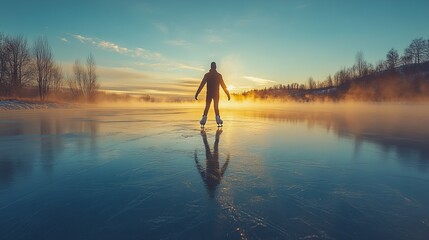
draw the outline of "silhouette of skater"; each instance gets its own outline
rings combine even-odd
[[[223,130],[217,129],[216,136],[214,146],[214,150],[212,154],[207,139],[206,133],[203,129],[201,132],[202,139],[205,146],[206,156],[206,168],[204,169],[201,165],[198,159],[197,152],[195,151],[194,157],[197,168],[202,178],[209,193],[210,198],[213,198],[216,188],[219,184],[227,168],[230,159],[230,155],[228,154],[227,158],[221,169],[219,165],[219,151],[218,147],[220,136]]]
[[[219,85],[220,85],[228,97],[228,102],[230,99],[230,95],[224,82],[221,74],[217,72],[216,67],[216,63],[212,61],[210,71],[204,75],[204,76],[195,95],[195,99],[198,100],[198,96],[205,84],[207,83],[206,104],[202,118],[200,122],[201,125],[204,126],[207,120],[207,116],[212,100],[214,101],[214,109],[216,117],[216,121],[219,126],[223,124],[223,122],[220,117],[218,105],[219,103]]]

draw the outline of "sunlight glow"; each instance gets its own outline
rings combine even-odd
[[[227,86],[228,91],[233,91],[237,90],[237,86],[236,88],[234,85],[231,85]]]

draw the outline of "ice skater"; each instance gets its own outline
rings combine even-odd
[[[207,116],[212,100],[214,101],[214,109],[216,117],[216,122],[219,127],[223,126],[223,122],[220,117],[219,110],[219,85],[221,85],[228,98],[228,102],[230,99],[230,95],[224,82],[221,74],[217,72],[216,67],[216,63],[212,61],[210,71],[204,75],[204,76],[195,95],[195,99],[198,100],[198,96],[205,84],[207,83],[206,104],[202,118],[200,123],[203,128],[206,123]]]

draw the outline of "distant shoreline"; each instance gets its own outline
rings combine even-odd
[[[0,112],[4,111],[35,110],[62,109],[100,108],[132,108],[137,107],[142,108],[150,106],[152,107],[163,108],[172,104],[177,104],[181,107],[191,106],[199,108],[203,105],[202,101],[194,102],[196,101],[170,102],[135,102],[131,101],[127,102],[103,102],[91,104],[67,102],[57,102],[53,101],[45,102],[29,99],[0,99]],[[376,105],[383,104],[406,105],[410,104],[414,105],[429,104],[428,99],[414,100],[410,100],[372,101],[359,101],[349,100],[327,101],[298,101],[289,99],[275,98],[269,99],[236,99],[232,101],[233,105],[226,104],[221,107],[225,109],[235,109],[238,107],[242,108],[244,106],[249,109],[258,108],[262,106],[262,103],[265,109],[267,103],[276,108],[280,106],[286,107],[297,106],[327,106],[332,105],[339,106],[343,104],[347,105],[352,104],[356,104],[353,106],[364,105]]]

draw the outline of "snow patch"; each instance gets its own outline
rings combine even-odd
[[[0,110],[15,110],[36,109],[48,109],[65,108],[69,108],[72,106],[69,104],[62,103],[46,102],[44,103],[42,102],[23,101],[19,100],[1,100],[0,103]]]

